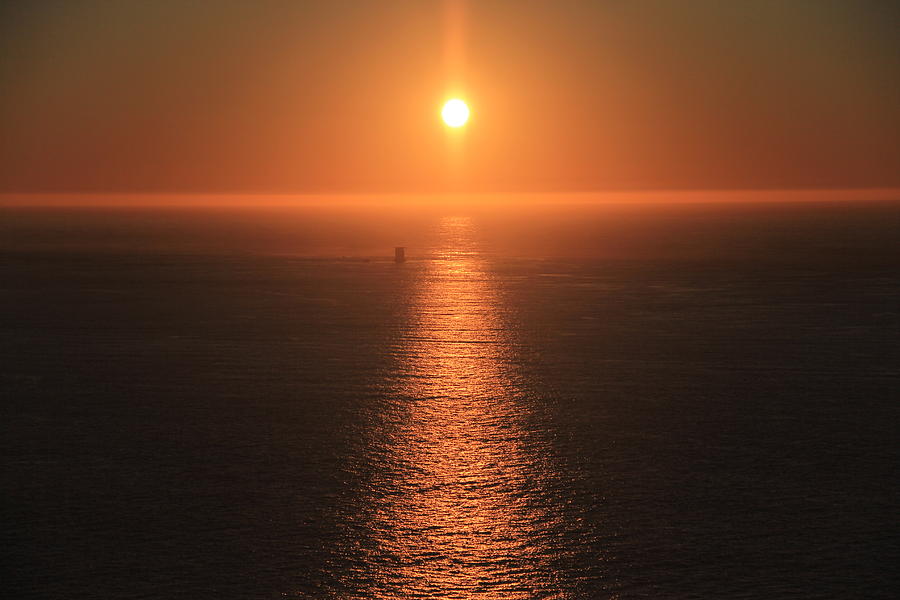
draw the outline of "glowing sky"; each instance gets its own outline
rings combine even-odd
[[[427,2],[422,0],[300,2],[296,1],[49,1],[0,3],[0,191],[440,191],[444,189],[524,191],[588,190],[633,188],[894,187],[900,185],[900,4],[878,0],[716,0]],[[444,99],[463,97],[478,117],[452,145],[438,115]]]

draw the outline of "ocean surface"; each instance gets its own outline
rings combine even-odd
[[[891,598],[900,586],[900,451],[900,203],[797,203],[501,207],[324,206],[272,209],[0,209],[0,449],[2,453],[2,588],[7,598],[150,599],[316,599]],[[407,263],[392,262],[395,245],[407,246]]]

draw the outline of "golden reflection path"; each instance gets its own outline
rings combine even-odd
[[[367,598],[557,598],[546,540],[552,538],[553,519],[540,495],[543,468],[526,428],[527,412],[515,372],[508,359],[513,351],[503,313],[500,292],[474,237],[471,220],[460,217],[441,220],[438,249],[421,271],[408,328],[401,337],[398,352],[400,364],[394,385],[396,398],[381,435],[381,463],[375,475],[369,529],[375,537],[373,551],[378,557]]]

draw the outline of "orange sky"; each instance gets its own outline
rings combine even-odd
[[[694,188],[900,187],[900,46],[895,35],[900,13],[895,3],[868,0],[569,2],[513,1],[446,2],[408,1],[259,2],[221,1],[156,2],[86,0],[82,2],[15,2],[0,4],[0,191],[269,192],[527,192]],[[467,98],[473,112],[463,132],[449,132],[439,121],[440,104],[450,92]]]

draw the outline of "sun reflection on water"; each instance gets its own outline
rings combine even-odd
[[[540,500],[544,474],[526,427],[527,409],[517,376],[509,358],[512,348],[498,287],[476,240],[469,218],[446,218],[440,223],[439,246],[420,274],[409,324],[398,349],[400,365],[394,381],[394,416],[381,438],[372,488],[372,512],[367,526],[374,534],[373,549],[379,567],[372,577],[368,597],[521,598],[556,597],[545,547],[554,520]]]

